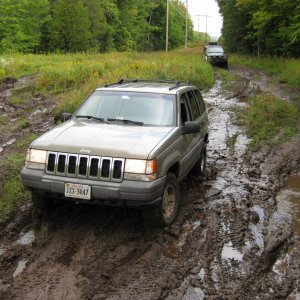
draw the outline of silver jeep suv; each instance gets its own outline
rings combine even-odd
[[[204,101],[198,88],[185,83],[169,81],[122,80],[95,90],[74,114],[63,113],[61,117],[62,123],[37,139],[30,146],[27,153],[26,164],[21,173],[23,184],[31,191],[35,209],[44,210],[55,200],[60,199],[73,200],[77,202],[94,203],[106,205],[148,208],[143,210],[143,217],[154,226],[165,226],[174,222],[179,206],[180,198],[179,181],[193,169],[199,174],[203,173],[206,165],[206,147],[208,140],[208,119]]]

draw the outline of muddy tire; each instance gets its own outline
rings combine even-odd
[[[176,217],[178,211],[180,199],[179,183],[177,177],[172,173],[168,173],[164,188],[162,195],[162,200],[160,205],[154,209],[147,210],[143,211],[143,216],[145,223],[153,227],[157,227],[161,228],[172,224]]]
[[[45,216],[48,216],[49,212],[53,209],[54,205],[53,199],[48,198],[41,194],[34,192],[32,192],[33,212],[32,211],[33,220],[36,220],[41,218]]]
[[[204,175],[205,175],[206,169],[207,158],[207,154],[206,147],[205,147],[202,152],[199,159],[192,170],[192,174],[197,176]]]

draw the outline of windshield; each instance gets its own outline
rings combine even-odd
[[[134,125],[134,122],[139,122],[145,125],[164,126],[175,126],[175,95],[160,94],[116,91],[95,91],[84,103],[79,109],[76,114],[76,116],[89,116],[93,118],[100,118],[106,121],[127,121],[123,123]]]
[[[219,47],[211,47],[207,48],[207,53],[214,53],[223,54],[224,52],[223,48]]]

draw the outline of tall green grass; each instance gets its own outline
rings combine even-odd
[[[275,57],[257,57],[251,56],[234,54],[230,56],[230,63],[235,64],[243,65],[251,67],[255,67],[263,69],[272,74],[278,76],[279,80],[286,82],[292,87],[300,88],[300,59],[285,58]]]
[[[19,77],[30,74],[36,74],[38,81],[38,89],[45,94],[51,93],[58,94],[57,98],[59,102],[56,112],[57,115],[64,111],[74,112],[81,103],[96,87],[115,82],[125,78],[130,79],[165,79],[187,81],[201,88],[208,88],[214,84],[214,76],[212,67],[202,59],[202,46],[198,48],[194,48],[188,51],[181,50],[171,51],[167,53],[163,52],[141,53],[126,53],[92,54],[71,54],[29,55],[3,56],[0,60],[0,79],[6,77]]]
[[[251,145],[255,148],[257,148],[264,144],[277,144],[282,142],[294,135],[296,133],[297,123],[299,120],[299,114],[297,108],[291,103],[283,100],[272,95],[262,94],[249,99],[249,105],[246,111],[246,115],[242,117],[243,120],[248,129],[248,133],[252,139]]]
[[[107,55],[98,55],[99,61],[105,61],[101,75],[91,73],[90,79],[81,84],[81,79],[88,78],[87,76],[82,76],[80,80],[68,83],[73,85],[74,89],[69,89],[69,91],[60,97],[60,103],[55,111],[58,116],[62,111],[74,112],[75,110],[95,87],[118,81],[123,78],[132,79],[140,78],[147,79],[165,79],[187,81],[202,88],[207,88],[213,85],[214,81],[214,76],[212,67],[203,61],[201,57],[198,53],[194,54],[177,51],[166,54],[161,52],[148,54],[138,54],[124,53],[116,55],[108,55],[109,62],[106,61]],[[44,77],[48,78],[48,86],[51,86],[55,89],[59,89],[62,82],[58,76],[52,76],[52,69],[47,69],[48,73],[46,74],[42,72]],[[40,83],[44,85],[44,81]]]
[[[5,171],[5,178],[1,178],[0,182],[2,183],[0,189],[0,220],[11,211],[14,207],[16,203],[29,199],[29,193],[25,191],[25,190],[20,180],[20,171],[24,163],[25,157],[25,153],[17,153],[5,159],[0,159],[0,168]]]

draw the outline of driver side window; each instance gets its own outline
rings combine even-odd
[[[185,122],[191,120],[190,110],[188,104],[187,96],[185,93],[180,96],[180,101],[181,119],[181,125],[183,126]]]

